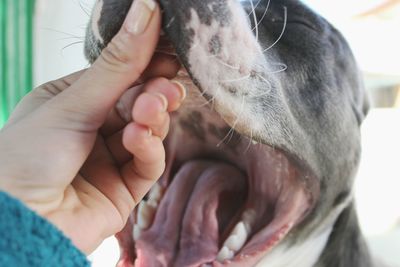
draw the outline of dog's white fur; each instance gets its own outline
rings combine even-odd
[[[101,17],[101,13],[103,6],[103,0],[99,0],[96,4],[93,10],[92,18],[91,22],[91,26],[93,34],[98,41],[102,43],[104,43],[104,41],[100,33],[99,28],[99,21]]]

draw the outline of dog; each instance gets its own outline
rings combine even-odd
[[[364,90],[362,78],[350,49],[342,35],[324,19],[297,0],[159,0],[163,15],[163,29],[183,67],[177,78],[188,88],[188,97],[181,109],[172,116],[170,132],[165,142],[167,154],[167,167],[165,173],[132,215],[128,224],[118,236],[122,251],[119,266],[223,266],[370,267],[374,263],[359,227],[353,199],[353,184],[360,158],[360,126],[369,109],[368,98]],[[94,7],[86,38],[85,53],[90,62],[94,61],[119,29],[133,0],[99,0]]]

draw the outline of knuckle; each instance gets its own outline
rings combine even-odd
[[[63,91],[67,88],[71,86],[71,84],[65,77],[57,80],[55,80],[45,83],[33,90],[34,93],[41,93],[45,92],[53,96],[57,95]]]
[[[59,83],[56,82],[58,81],[50,81],[40,86],[34,90],[34,93],[40,93],[44,92],[51,95],[51,96],[55,96],[62,92],[64,88],[61,87]]]
[[[100,55],[100,59],[104,62],[103,67],[110,71],[120,73],[125,73],[127,72],[139,75],[144,71],[145,65],[140,63],[144,61],[140,57],[140,53],[134,52],[135,50],[130,43],[129,36],[122,36],[119,34],[114,37],[106,47],[105,47]]]
[[[129,62],[129,58],[126,52],[124,51],[123,46],[121,43],[120,38],[115,38],[105,47],[100,56],[109,66],[116,66],[120,67],[122,65],[128,64]]]

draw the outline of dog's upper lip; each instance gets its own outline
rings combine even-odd
[[[156,49],[156,52],[170,55],[177,56],[177,52],[176,52],[175,48],[171,42],[168,38],[164,36],[160,36],[159,42]]]

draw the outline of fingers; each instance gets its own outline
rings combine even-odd
[[[179,108],[183,101],[186,97],[186,90],[180,82],[176,81],[169,81],[164,78],[160,78],[149,81],[144,87],[144,91],[148,93],[161,94],[167,99],[168,103],[167,111],[170,112],[175,111]]]
[[[151,93],[160,93],[164,95],[168,101],[168,110],[169,112],[177,110],[186,95],[186,92],[182,84],[173,81],[171,82],[164,78],[156,78],[146,83],[146,84],[137,86],[126,91],[122,97],[121,97],[116,106],[109,114],[104,124],[101,129],[102,134],[106,137],[110,136],[123,129],[126,125],[126,124],[132,120],[132,113],[133,105],[138,97],[143,91]],[[142,120],[144,118],[138,118],[141,124],[142,123],[146,122],[146,119]],[[146,106],[143,113],[146,113]]]
[[[168,104],[167,111],[174,111],[180,106],[186,94],[183,86],[175,82],[171,82],[163,78],[159,78],[153,80],[145,85],[142,89],[136,89],[136,92],[131,89],[125,93],[126,97],[120,101],[119,113],[114,113],[109,115],[109,121],[106,128],[102,130],[108,148],[118,165],[121,166],[132,159],[132,154],[122,145],[122,135],[123,129],[132,118],[132,114],[135,113],[134,120],[137,123],[150,128],[153,134],[163,139],[167,134],[169,126],[169,116],[164,107],[164,101],[167,100]],[[142,93],[139,97],[133,95],[140,90]],[[132,106],[135,101],[135,107]]]
[[[101,132],[106,136],[111,135],[123,129],[130,120],[131,122],[131,111],[134,101],[143,90],[143,83],[151,79],[155,79],[157,77],[164,77],[168,79],[171,79],[175,77],[180,68],[180,65],[176,58],[164,54],[156,53],[153,57],[149,65],[138,81],[135,82],[136,86],[127,90],[124,93],[118,101],[115,107],[109,113],[105,122],[101,128]]]
[[[132,122],[125,128],[123,136],[123,144],[134,156],[134,160],[122,166],[121,174],[136,204],[140,202],[140,201],[153,185],[157,179],[161,176],[165,168],[165,152],[161,138],[152,134],[148,127],[142,126],[136,123]]]
[[[79,114],[83,114],[92,123],[97,122],[99,128],[109,112],[126,89],[130,87],[141,75],[151,60],[159,35],[161,21],[159,8],[154,0],[135,0],[121,29],[104,50],[100,56],[92,66],[86,71],[82,77],[62,94],[58,95],[54,100],[54,105],[61,106],[63,110],[72,110]]]
[[[122,138],[122,142],[127,151],[133,154],[133,160],[124,165],[121,172],[122,176],[137,204],[162,174],[165,168],[165,152],[162,140],[164,139],[167,134],[170,120],[168,112],[176,110],[179,107],[186,95],[185,90],[179,83],[169,81],[165,79],[157,79],[145,85],[145,91],[137,98],[132,111],[133,121],[125,127]]]

